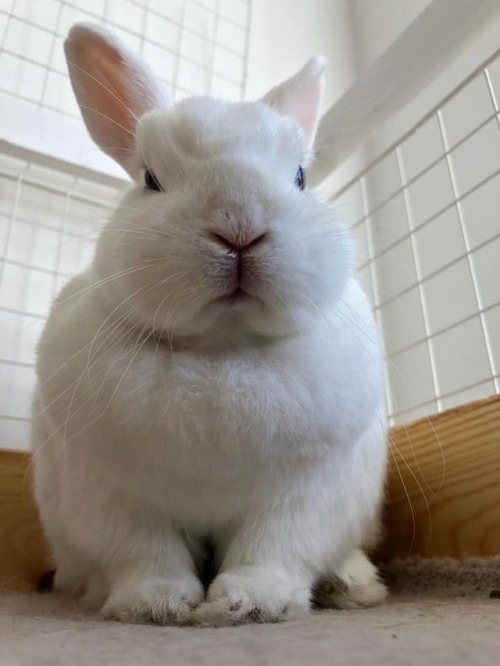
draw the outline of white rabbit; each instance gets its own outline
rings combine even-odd
[[[369,606],[384,599],[386,592],[364,550],[374,545],[378,532],[386,465],[386,430],[378,333],[367,301],[354,274],[350,236],[328,203],[303,187],[301,165],[308,165],[317,124],[325,61],[317,55],[297,74],[257,102],[230,103],[209,98],[191,98],[174,105],[147,68],[103,29],[85,24],[73,26],[65,45],[71,80],[87,126],[94,140],[126,169],[134,181],[101,234],[91,268],[69,282],[55,302],[39,346],[33,428],[36,498],[57,569],[55,588],[78,595],[108,618],[138,622],[227,624],[248,621],[276,621],[306,613],[314,600],[327,607]],[[209,543],[213,553],[212,580],[206,593],[200,576]]]

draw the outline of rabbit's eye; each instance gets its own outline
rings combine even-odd
[[[296,173],[295,178],[295,184],[300,190],[304,189],[306,184],[305,175],[303,168],[299,166]]]
[[[160,184],[155,175],[148,169],[146,169],[144,176],[145,185],[147,189],[155,191],[161,191],[162,189]]]

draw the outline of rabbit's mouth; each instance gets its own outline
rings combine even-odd
[[[225,303],[231,305],[248,302],[255,299],[255,297],[251,295],[240,287],[236,287],[233,291],[218,298],[215,300],[219,303]]]

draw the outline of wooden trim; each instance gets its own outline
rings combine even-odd
[[[385,559],[418,554],[424,557],[447,556],[458,558],[465,556],[488,556],[500,554],[500,395],[471,403],[391,429],[391,451],[385,519],[386,538],[381,552]]]
[[[462,557],[466,555],[486,556],[500,554],[500,396],[472,403],[391,430],[391,461],[389,470],[385,524],[386,537],[379,557],[387,559],[412,555]],[[50,568],[50,561],[31,492],[30,454],[0,450],[0,588],[32,589],[42,574]]]
[[[0,450],[0,589],[32,589],[37,583],[41,575],[50,568],[48,550],[45,544],[42,531],[32,493],[32,483],[30,463],[31,459],[30,453]]]

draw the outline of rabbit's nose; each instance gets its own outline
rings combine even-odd
[[[258,232],[253,234],[249,232],[239,231],[235,233],[229,232],[222,232],[219,230],[216,232],[210,232],[210,236],[214,242],[224,247],[231,252],[244,253],[249,251],[266,242],[268,238],[268,232]]]

